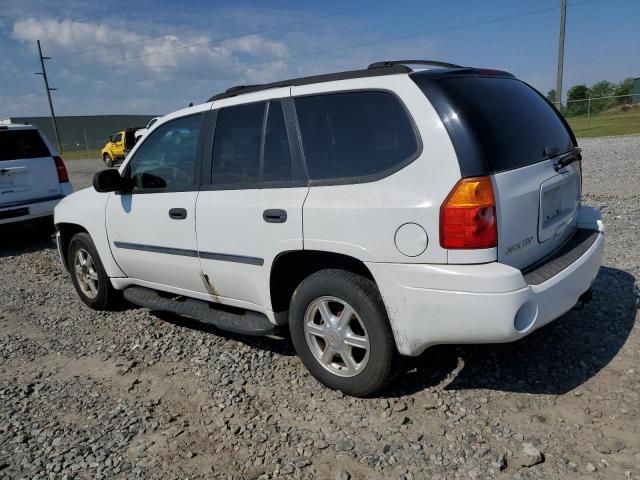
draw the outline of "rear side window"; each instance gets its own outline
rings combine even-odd
[[[295,101],[303,147],[310,179],[324,181],[378,176],[390,173],[417,157],[419,145],[414,127],[404,107],[393,93],[378,91],[362,91],[298,97]]]
[[[539,93],[524,83],[514,78],[494,77],[461,76],[452,78],[443,78],[438,81],[459,121],[466,125],[482,151],[490,173],[494,173],[524,167],[545,160],[550,156],[567,152],[574,147],[573,137],[558,113]]]
[[[46,157],[51,155],[46,145],[37,130],[29,129],[31,130],[0,130],[0,161],[23,159],[31,158]]]
[[[214,138],[213,155],[213,180],[215,184],[237,184],[258,182],[260,177],[260,159],[261,139],[265,108],[266,103],[256,103],[220,109],[217,116]]]
[[[270,102],[268,110],[267,121],[265,129],[263,166],[263,181],[285,181],[291,179],[291,158],[290,147],[286,129],[283,108],[281,102]]]
[[[277,100],[223,108],[217,114],[212,157],[212,174],[213,184],[218,186],[235,185],[252,188],[261,183],[290,181],[292,174],[292,160],[282,103]]]

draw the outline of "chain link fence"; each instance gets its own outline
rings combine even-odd
[[[617,135],[640,134],[640,94],[598,97],[590,97],[582,99],[570,100],[560,109],[575,133],[579,137],[604,136]]]
[[[100,158],[102,147],[103,149],[109,140],[108,136],[107,138],[96,139],[84,138],[79,138],[74,141],[62,141],[61,145],[64,157],[73,158]]]

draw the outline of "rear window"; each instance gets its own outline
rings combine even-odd
[[[461,123],[467,127],[482,151],[490,173],[494,173],[523,167],[545,160],[550,156],[567,152],[575,146],[572,135],[558,113],[541,95],[528,85],[516,79],[499,77],[458,76],[460,77],[442,78],[436,81]]]
[[[46,157],[51,155],[48,149],[37,130],[29,129],[31,130],[0,130],[0,161],[14,160],[30,158]]]
[[[392,93],[381,91],[364,91],[308,96],[295,98],[295,105],[299,121],[301,137],[310,180],[331,181],[336,180],[340,183],[360,178],[365,180],[391,173],[416,157],[420,146],[413,125],[404,107]]]

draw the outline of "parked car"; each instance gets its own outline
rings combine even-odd
[[[135,148],[121,168],[97,173],[93,188],[76,193],[56,207],[57,245],[81,299],[93,309],[110,309],[122,291],[129,302],[160,311],[171,311],[244,334],[271,334],[287,322],[295,349],[309,371],[326,386],[354,395],[369,395],[389,380],[397,355],[416,356],[435,344],[514,342],[590,299],[590,286],[600,267],[604,246],[604,229],[597,210],[581,205],[581,156],[574,135],[564,119],[540,93],[507,72],[425,61],[373,63],[368,69],[282,81],[273,84],[233,88],[200,105],[165,116]]]
[[[101,152],[104,164],[108,167],[112,167],[116,165],[116,163],[121,162],[136,144],[136,140],[134,134],[138,128],[127,128],[109,136],[109,140]]]
[[[153,125],[158,121],[160,117],[153,117],[144,128],[136,130],[134,134],[135,139],[136,143],[143,135],[146,135]]]
[[[36,127],[29,125],[8,124],[0,126],[0,224],[4,224],[37,219],[48,220],[53,228],[53,209],[58,202],[73,191],[64,162]]]

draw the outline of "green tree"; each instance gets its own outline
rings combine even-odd
[[[579,84],[581,85],[576,85],[570,88],[567,93],[567,97],[568,101],[575,100],[587,99],[589,95],[589,88],[583,84]]]
[[[576,85],[570,88],[567,93],[567,97],[566,116],[572,116],[579,115],[587,113],[587,103],[586,99],[588,99],[590,91],[586,85],[582,84],[580,85]]]
[[[592,85],[589,90],[592,97],[600,97],[609,96],[613,95],[615,85],[608,81],[602,80]]]
[[[619,98],[614,99],[616,104],[627,104],[631,103],[632,97],[620,97],[625,95],[631,95],[633,87],[633,78],[628,78],[615,85],[613,94]]]
[[[550,102],[555,103],[556,101],[556,90],[554,89],[552,89],[548,91],[546,97]]]
[[[610,81],[602,80],[591,86],[590,91],[591,97],[596,99],[591,101],[591,112],[600,112],[610,108],[614,104],[614,100],[609,98],[601,98],[612,96],[614,91],[615,86]]]

